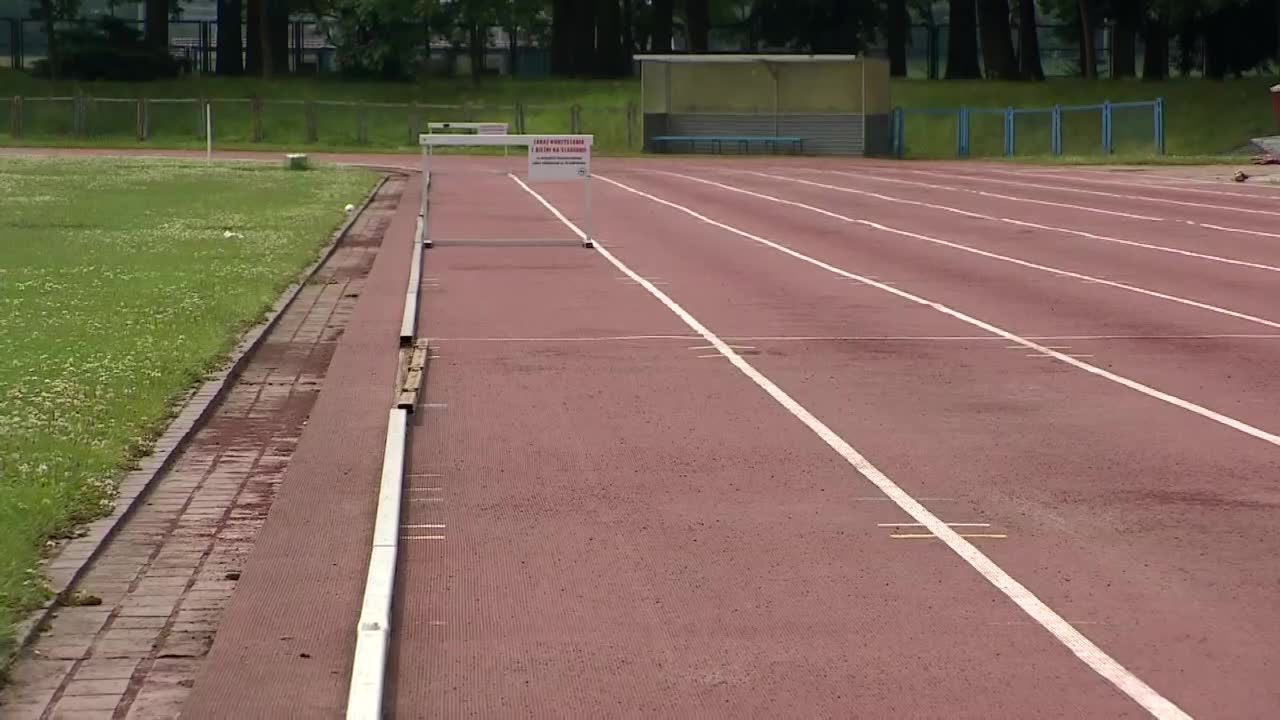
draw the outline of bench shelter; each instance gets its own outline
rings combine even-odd
[[[707,54],[637,55],[641,73],[644,148],[648,152],[773,153],[860,156],[889,154],[891,147],[891,111],[888,61],[850,55],[754,54]]]

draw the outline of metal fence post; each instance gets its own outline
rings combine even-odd
[[[147,122],[147,102],[145,98],[138,98],[136,102],[136,115],[135,130],[136,137],[139,142],[143,142],[147,140],[148,133]]]
[[[1110,101],[1105,101],[1102,106],[1102,150],[1104,154],[1112,154],[1113,150],[1112,119],[1112,109]]]
[[[1164,155],[1165,151],[1164,103],[1163,98],[1160,97],[1155,100],[1153,112],[1153,117],[1155,148],[1157,154]]]
[[[314,143],[318,141],[318,121],[316,103],[312,100],[305,100],[304,105],[305,141],[308,143]]]
[[[250,99],[250,104],[252,128],[252,138],[253,142],[262,142],[264,137],[262,111],[263,113],[263,100],[256,96]]]
[[[575,103],[570,109],[570,134],[581,134],[581,106]]]
[[[1062,140],[1062,110],[1060,104],[1055,104],[1051,111],[1051,154],[1055,156],[1059,156],[1063,153]]]
[[[526,125],[525,108],[523,102],[518,100],[515,105],[515,125],[517,134],[526,134]]]
[[[197,138],[203,140],[207,139],[206,114],[206,106],[208,102],[207,98],[202,97],[197,100],[197,112],[198,116],[197,123]]]
[[[1013,156],[1015,153],[1016,142],[1015,133],[1015,110],[1012,106],[1008,106],[1004,113],[1004,145],[1003,150],[1005,156]]]
[[[904,156],[905,144],[905,113],[903,108],[899,106],[892,109],[892,125],[891,134],[892,150],[894,157],[900,159]]]
[[[23,133],[23,121],[24,105],[22,96],[14,96],[11,105],[10,128],[11,136],[15,138],[21,137]]]
[[[957,120],[957,156],[963,158],[969,157],[970,149],[970,142],[969,121],[970,113],[968,107],[962,106],[958,109]]]

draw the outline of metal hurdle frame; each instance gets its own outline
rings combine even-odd
[[[536,139],[567,139],[584,140],[589,153],[593,145],[594,135],[523,134],[499,135],[433,133],[421,133],[418,141],[423,149],[421,162],[422,186],[418,224],[418,232],[415,244],[423,248],[432,248],[436,243],[429,237],[428,224],[430,205],[429,194],[432,181],[432,168],[433,150],[434,146],[457,147],[531,147]],[[587,248],[594,247],[592,199],[592,173],[589,169],[583,178],[584,190],[584,214],[583,231],[586,236],[580,245]],[[501,240],[493,244],[502,244]],[[455,127],[461,124],[453,123]]]

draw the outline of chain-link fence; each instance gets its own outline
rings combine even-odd
[[[896,108],[893,115],[893,150],[896,157],[940,157],[950,155],[958,157],[1028,156],[1147,155],[1159,155],[1165,153],[1164,104],[1162,98],[1147,102],[1105,103],[1097,105],[991,109],[978,108],[915,109]]]
[[[219,146],[286,145],[318,145],[324,147],[416,148],[418,135],[431,122],[491,121],[507,123],[515,133],[587,133],[595,135],[595,147],[602,152],[623,153],[641,150],[640,114],[637,104],[591,106],[562,104],[528,105],[518,102],[512,105],[387,103],[316,100],[269,100],[253,98],[109,98],[80,95],[60,97],[14,97],[0,100],[0,144],[65,141],[115,143],[194,144],[205,140],[205,105],[211,109],[214,143]]]

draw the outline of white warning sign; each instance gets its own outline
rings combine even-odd
[[[528,156],[528,179],[532,182],[558,182],[584,180],[590,175],[590,136],[535,137],[530,144]]]

